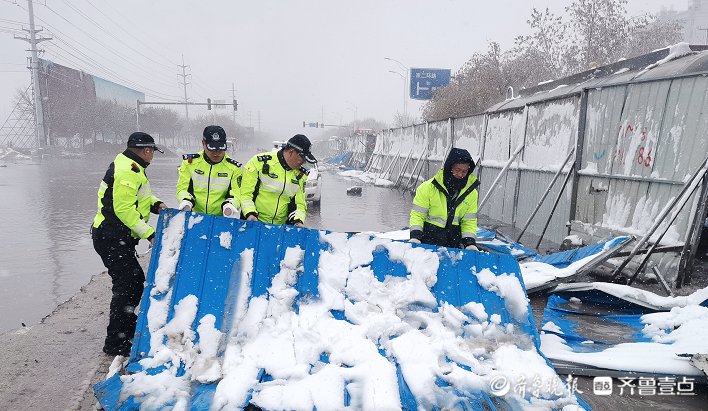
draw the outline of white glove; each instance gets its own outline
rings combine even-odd
[[[412,238],[408,240],[410,241],[408,242],[416,244],[421,244],[421,242],[419,239],[415,238]]]
[[[225,203],[222,207],[223,215],[224,217],[233,218],[239,218],[240,216],[240,210],[230,203]]]
[[[474,245],[469,245],[465,247],[465,250],[468,250],[479,251],[478,247],[477,247]]]
[[[189,201],[185,199],[180,202],[178,209],[182,211],[191,211],[192,209],[192,203]]]

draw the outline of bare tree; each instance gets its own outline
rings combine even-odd
[[[541,81],[553,80],[594,67],[643,54],[678,42],[681,38],[681,23],[673,20],[657,21],[655,17],[647,14],[629,18],[626,9],[627,0],[574,0],[562,16],[556,16],[547,9],[543,11],[533,9],[530,17],[527,21],[531,34],[518,36],[513,49],[504,53],[496,42],[490,42],[486,53],[476,52],[456,74],[448,86],[437,90],[423,110],[423,118],[429,121],[469,115],[480,112],[503,99],[507,88],[512,85],[516,90],[537,85]]]

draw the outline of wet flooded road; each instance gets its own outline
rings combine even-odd
[[[116,155],[88,155],[80,158],[6,161],[0,160],[0,216],[0,227],[3,239],[0,246],[0,333],[26,325],[35,324],[61,303],[72,297],[92,276],[105,270],[92,245],[89,228],[96,211],[97,203],[96,191],[108,165]],[[335,171],[327,171],[323,173],[321,206],[317,207],[309,205],[307,227],[337,231],[378,231],[398,229],[407,225],[411,198],[393,189],[365,186],[361,196],[347,196],[346,189],[359,182],[337,175]],[[154,193],[170,207],[176,207],[175,188],[180,157],[164,155],[156,158],[147,170]],[[252,153],[235,156],[241,162],[246,162]],[[141,242],[138,250],[145,250],[147,242]],[[154,216],[149,222],[154,225]]]

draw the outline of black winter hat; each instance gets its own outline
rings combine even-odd
[[[222,127],[217,125],[211,125],[206,127],[203,132],[203,138],[206,145],[209,150],[213,150],[222,151],[227,149],[226,133]]]
[[[134,132],[128,137],[127,147],[132,148],[152,148],[159,152],[164,153],[155,143],[154,138],[148,134],[143,132]]]
[[[305,135],[297,134],[289,139],[285,147],[285,149],[289,147],[295,149],[298,153],[302,155],[305,160],[309,163],[313,164],[317,162],[316,158],[312,154],[310,150],[311,148],[311,142]]]

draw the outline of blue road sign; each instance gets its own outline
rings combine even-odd
[[[447,86],[449,84],[451,69],[446,69],[410,68],[410,98],[421,100],[430,100],[435,89]]]

